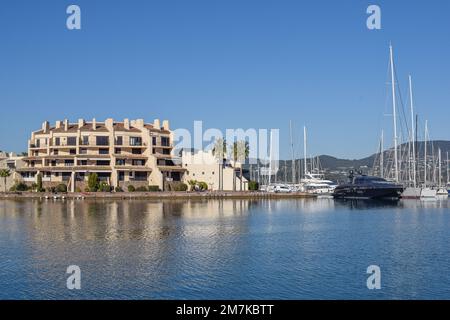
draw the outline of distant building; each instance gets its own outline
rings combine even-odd
[[[6,190],[8,190],[14,185],[16,180],[21,180],[21,176],[17,173],[17,169],[19,169],[25,165],[25,163],[22,156],[18,156],[17,154],[13,153],[0,152],[0,169],[8,169],[11,174],[6,180]],[[5,183],[4,179],[0,179],[0,191],[3,191],[5,189],[4,184]]]
[[[87,121],[81,119],[75,123],[71,123],[67,120],[57,121],[53,127],[46,120],[42,125],[42,129],[32,132],[28,145],[28,156],[23,158],[24,166],[17,169],[25,182],[30,183],[36,182],[37,173],[41,174],[44,187],[53,186],[62,183],[68,185],[68,191],[85,190],[89,173],[96,173],[101,181],[105,181],[113,187],[120,187],[125,191],[130,184],[135,187],[153,185],[158,185],[163,191],[170,183],[183,181],[186,169],[181,166],[179,158],[172,155],[173,141],[173,134],[169,127],[169,123],[166,119],[161,125],[158,119],[151,123],[145,123],[143,119],[116,121],[110,118],[101,123],[95,120]]]

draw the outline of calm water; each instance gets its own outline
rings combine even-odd
[[[432,202],[411,201],[389,202],[337,202],[319,199],[315,200],[251,201],[243,200],[207,201],[168,201],[160,202],[138,201],[40,201],[36,200],[0,201],[0,299],[51,299],[55,298],[110,299],[306,299],[405,298],[450,299],[450,213],[448,201]],[[69,291],[66,287],[66,268],[70,265],[78,265],[82,271],[81,290]],[[382,289],[373,291],[366,288],[367,268],[371,264],[380,265]]]

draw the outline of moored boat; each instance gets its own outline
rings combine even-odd
[[[358,175],[353,175],[353,172],[350,172],[348,183],[337,186],[333,194],[334,198],[341,199],[385,199],[389,198],[396,199],[400,198],[404,188],[402,185],[391,182],[379,177],[369,176],[360,174]]]

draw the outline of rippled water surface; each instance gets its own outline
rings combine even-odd
[[[325,199],[311,200],[272,200],[254,201],[244,200],[170,201],[155,202],[135,200],[106,201],[0,200],[0,299],[112,299],[356,299],[405,298],[450,299],[450,213],[448,201],[353,202],[337,202]],[[66,287],[66,267],[77,264],[81,269],[81,290],[70,291]],[[366,267],[376,264],[381,268],[381,290],[368,290],[366,286]]]

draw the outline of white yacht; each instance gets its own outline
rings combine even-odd
[[[306,192],[316,194],[332,194],[337,185],[333,181],[324,179],[324,175],[317,173],[306,173],[304,178],[300,181],[303,185],[303,190]]]

